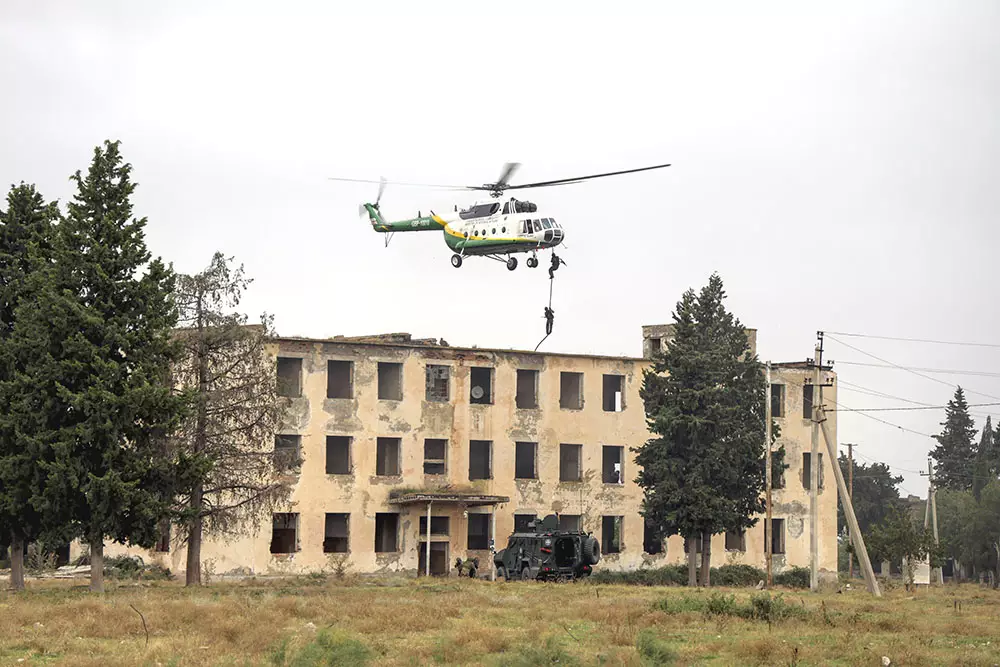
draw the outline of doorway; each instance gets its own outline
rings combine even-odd
[[[448,575],[449,569],[448,552],[449,543],[443,541],[441,542],[431,542],[430,559],[430,572],[432,576],[444,576]],[[419,555],[418,576],[424,576],[426,571],[427,542],[419,542]]]

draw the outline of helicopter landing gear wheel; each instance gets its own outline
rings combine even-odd
[[[538,261],[536,257],[529,257],[526,261],[526,265],[530,268],[534,268],[538,266]]]
[[[458,268],[462,265],[462,259],[461,255],[455,254],[451,258],[451,263],[453,267]]]
[[[506,263],[508,270],[512,271],[516,269],[517,265],[517,257],[510,257]]]

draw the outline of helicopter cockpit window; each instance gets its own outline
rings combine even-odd
[[[550,219],[546,218],[542,220],[542,224],[544,229],[551,229]]]

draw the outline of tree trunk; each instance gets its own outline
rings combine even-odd
[[[203,519],[200,513],[202,504],[203,492],[202,484],[198,484],[192,493],[190,506],[196,513],[189,530],[186,571],[186,586],[198,586],[202,584],[201,575],[200,559],[202,543]]]
[[[14,530],[11,535],[10,553],[11,571],[10,580],[11,588],[15,591],[23,591],[25,587],[24,558],[24,540],[18,531]]]
[[[698,585],[697,576],[697,553],[695,547],[695,541],[691,538],[685,538],[688,545],[688,587],[695,587]]]
[[[706,587],[710,586],[710,572],[711,550],[711,542],[712,534],[706,530],[702,536],[702,550],[701,559],[702,563],[701,580],[701,585]]]
[[[92,537],[90,541],[90,559],[91,569],[90,592],[104,593],[104,548],[103,535],[96,537]]]
[[[993,584],[996,589],[1000,584],[1000,542],[995,542],[993,546],[997,554],[997,558],[996,573]]]

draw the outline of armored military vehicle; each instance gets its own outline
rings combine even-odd
[[[529,580],[559,580],[574,579],[589,576],[601,557],[599,541],[589,533],[560,530],[558,518],[555,514],[529,523],[526,531],[513,533],[508,540],[507,546],[494,554],[494,563],[498,577],[508,581],[512,579]]]

